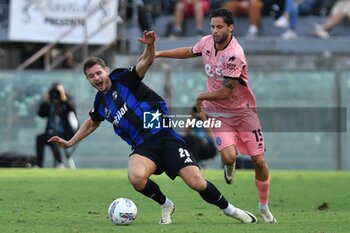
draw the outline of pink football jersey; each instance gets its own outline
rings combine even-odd
[[[248,71],[247,64],[243,48],[240,45],[234,36],[231,41],[225,49],[218,51],[215,49],[213,37],[209,35],[202,38],[193,46],[192,51],[195,54],[201,54],[202,60],[207,78],[207,88],[208,92],[211,92],[222,87],[224,77],[239,78],[239,83],[234,88],[231,96],[229,99],[216,101],[204,101],[203,106],[209,115],[218,114],[218,116],[224,116],[231,117],[234,115],[238,115],[249,109],[256,107],[256,99],[248,84]]]

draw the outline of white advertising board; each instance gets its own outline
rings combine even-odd
[[[47,42],[47,43],[57,41],[59,37],[59,43],[81,43],[86,42],[90,44],[106,44],[111,42],[116,39],[117,29],[116,18],[118,6],[118,0],[12,0],[10,3],[9,40],[16,41]]]

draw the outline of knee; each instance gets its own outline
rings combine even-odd
[[[236,149],[234,145],[231,145],[221,150],[220,152],[222,159],[223,163],[226,165],[231,165],[236,161],[237,153]]]
[[[128,175],[128,179],[129,181],[136,190],[142,190],[145,186],[147,181],[147,177],[146,176],[136,172],[129,172]]]
[[[236,156],[235,152],[233,153],[221,153],[222,160],[225,165],[231,165],[235,163],[236,161]]]
[[[235,155],[234,157],[232,156],[233,157],[223,156],[222,159],[224,164],[227,165],[231,165],[235,163],[236,159]]]
[[[262,153],[261,155],[253,156],[252,159],[253,164],[255,168],[262,168],[267,167],[267,164],[264,158],[264,156]]]
[[[205,190],[207,186],[207,183],[203,177],[199,176],[197,177],[193,177],[190,182],[188,182],[189,187],[192,189],[198,191],[196,192],[201,192]]]

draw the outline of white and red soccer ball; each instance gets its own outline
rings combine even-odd
[[[118,198],[111,203],[108,209],[108,216],[114,224],[119,225],[128,225],[132,224],[135,220],[137,216],[137,208],[134,202],[127,198]]]

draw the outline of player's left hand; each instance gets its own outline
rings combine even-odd
[[[149,45],[154,43],[156,39],[156,33],[153,31],[145,31],[143,32],[143,36],[142,38],[138,38],[138,41],[144,44],[145,44]]]

